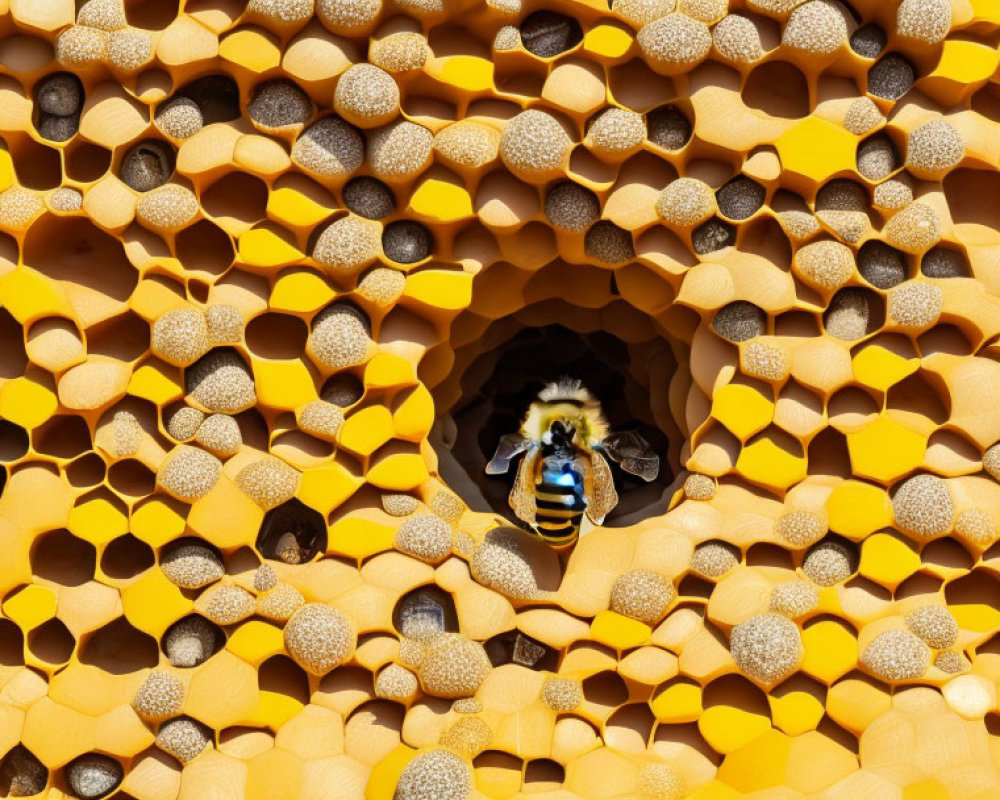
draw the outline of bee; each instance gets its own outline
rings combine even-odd
[[[574,543],[580,534],[585,515],[590,524],[600,525],[619,500],[614,484],[611,463],[648,482],[655,479],[659,471],[659,458],[641,436],[634,432],[611,433],[597,400],[577,379],[562,378],[545,387],[530,405],[518,432],[504,435],[486,469],[488,475],[507,474],[514,459],[521,458],[509,499],[510,507],[517,517],[531,526],[540,538],[554,547],[565,547]]]

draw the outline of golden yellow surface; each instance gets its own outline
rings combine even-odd
[[[983,800],[1000,798],[1000,534],[1000,77],[1000,9],[991,0],[203,0],[0,0],[0,796],[107,797],[117,800],[676,800],[680,799]],[[536,369],[555,325],[572,332],[595,371],[614,372],[626,388],[608,405],[662,434],[662,481],[621,513],[560,554],[511,524],[514,514],[483,499],[494,418],[478,417],[511,379],[509,351]],[[472,440],[483,463],[461,471]]]

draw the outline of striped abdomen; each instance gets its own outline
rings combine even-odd
[[[582,517],[587,505],[585,501],[583,476],[564,455],[556,454],[545,458],[536,485],[536,503],[535,526],[541,538],[552,544],[568,544],[577,537]]]

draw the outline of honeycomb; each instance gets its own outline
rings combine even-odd
[[[0,796],[132,800],[501,800],[640,800],[1000,798],[1000,215],[1000,3],[990,0],[6,0],[0,9]],[[648,486],[619,477],[620,506],[569,550],[556,551],[514,524],[505,481],[483,473],[500,436],[515,429],[534,391],[563,372],[582,377],[612,422],[640,429],[661,456],[661,476]]]

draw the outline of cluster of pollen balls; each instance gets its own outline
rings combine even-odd
[[[676,800],[1000,798],[1000,348],[1000,136],[1000,5],[987,0],[10,0],[0,19],[0,796],[129,800],[502,800]],[[524,330],[557,324],[584,337],[604,333],[623,343],[630,396],[671,442],[660,461],[678,477],[657,504],[618,527],[595,527],[563,554],[476,503],[466,489],[485,477],[443,478],[454,436],[441,414],[484,381],[481,359]]]

